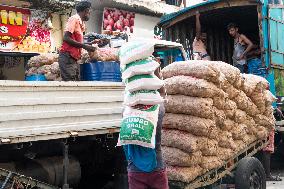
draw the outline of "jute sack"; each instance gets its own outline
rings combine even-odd
[[[249,96],[251,96],[253,92],[263,93],[269,86],[269,82],[264,78],[256,75],[250,74],[242,74],[243,80],[244,78],[244,83],[242,88],[245,93]]]
[[[261,114],[265,112],[266,106],[266,102],[265,98],[264,93],[260,92],[253,92],[251,96],[250,97],[253,102],[258,108]]]
[[[233,120],[235,119],[236,109],[231,109],[233,110],[226,110],[225,113],[226,117],[230,119],[234,119]]]
[[[247,126],[243,124],[236,124],[236,126],[232,128],[231,132],[232,134],[233,139],[236,140],[241,140],[243,139],[246,134],[247,136]]]
[[[220,110],[214,107],[215,117],[215,121],[218,126],[223,125],[226,119],[226,115],[224,111],[222,110]]]
[[[201,158],[200,158],[202,155],[200,151],[195,152],[191,154],[186,153],[179,149],[165,146],[162,146],[162,154],[165,161],[167,165],[176,166],[189,167],[198,165],[201,161]]]
[[[214,121],[209,119],[201,118],[199,117],[182,114],[178,114],[166,113],[164,118],[163,121],[163,128],[175,129],[185,131],[197,136],[201,136],[206,137],[213,139],[214,139],[218,136],[218,132],[217,127]]]
[[[257,139],[258,138],[254,135],[247,135],[249,134],[245,135],[244,136],[242,139],[242,140],[245,144],[249,145],[256,141]]]
[[[165,67],[162,71],[163,78],[166,79],[175,76],[182,76],[180,75],[195,77],[200,79],[204,79],[211,82],[217,83],[219,82],[220,72],[217,70],[205,64],[209,62],[210,61],[186,61],[184,62],[175,62]]]
[[[278,99],[268,90],[265,90],[264,93],[265,104],[267,108],[268,107],[271,106],[273,102],[274,102]]]
[[[195,136],[189,133],[182,131],[177,130],[163,129],[162,132],[162,138],[161,143],[164,147],[165,146],[176,148],[188,153],[192,153],[198,151],[203,147],[201,141],[201,137]]]
[[[213,99],[213,103],[215,107],[221,110],[225,110],[225,108],[226,104],[229,99],[222,97],[214,96],[216,97],[212,97]]]
[[[269,130],[266,128],[262,126],[258,126],[257,129],[258,133],[257,131],[256,137],[259,139],[266,139],[267,138],[269,134]]]
[[[227,131],[231,131],[235,126],[236,128],[236,124],[233,120],[227,119],[226,119],[222,125],[217,125],[222,129],[220,130]]]
[[[221,131],[219,134],[219,143],[218,143],[220,147],[227,148],[234,150],[236,149],[236,144],[235,144],[233,139],[232,137],[232,133],[231,133],[227,131]]]
[[[237,109],[237,106],[235,102],[231,100],[227,100],[225,106],[225,114],[227,118],[233,119],[235,118],[235,114]]]
[[[225,75],[225,77],[232,85],[236,84],[237,87],[240,87],[242,85],[239,83],[241,79],[241,75],[239,69],[227,63],[219,61],[212,61],[210,65],[216,69],[216,68]]]
[[[257,125],[255,124],[256,125],[248,126],[247,127],[247,134],[257,136],[258,129],[257,131]]]
[[[240,91],[241,90],[239,90],[232,85],[231,84],[228,88],[224,89],[223,90],[228,94],[228,98],[232,100],[239,95]]]
[[[237,109],[235,113],[235,119],[234,120],[235,122],[240,124],[245,122],[247,118],[247,116],[246,112],[245,112],[241,110]]]
[[[134,42],[129,42],[123,45],[120,49],[118,54],[119,56],[120,63],[121,65],[125,65],[135,61],[147,58],[151,56],[154,51],[154,43],[143,41],[132,41]]]
[[[201,150],[203,156],[213,156],[217,155],[218,151],[218,141],[209,139],[208,138],[204,138],[200,141],[202,141],[201,143],[203,144]]]
[[[223,161],[225,161],[233,157],[233,150],[231,149],[219,147],[218,150],[217,154],[218,158],[219,158]]]
[[[173,95],[179,94],[188,96],[197,97],[209,98],[218,97],[223,97],[223,99],[226,95],[225,92],[220,89],[215,85],[214,84],[203,79],[200,79],[188,76],[175,76],[165,80],[165,87],[167,91],[168,94]]]
[[[171,166],[167,166],[167,171],[168,177],[170,181],[178,181],[186,183],[188,183],[192,181],[202,174],[203,170],[200,166],[186,167]]]
[[[204,169],[204,170],[208,170],[208,171],[219,167],[221,166],[223,162],[216,156],[204,156],[203,155],[202,160],[200,164],[200,167]]]
[[[257,107],[251,100],[250,98],[246,96],[246,94],[242,91],[240,91],[238,95],[239,96],[237,96],[233,99],[236,103],[239,109],[240,109],[246,112],[247,114],[252,116],[260,113],[260,112]]]
[[[192,97],[180,95],[168,95],[168,102],[166,102],[166,112],[171,113],[181,114],[185,114],[195,116],[206,118],[213,119],[215,115],[215,112],[213,106],[213,100],[209,98],[202,98]]]
[[[274,110],[273,106],[269,105],[271,106],[267,106],[264,114],[266,117],[270,118],[274,117]]]
[[[236,140],[234,141],[236,145],[236,149],[234,151],[234,155],[239,153],[247,147],[247,144],[244,143],[243,140]]]
[[[257,125],[263,126],[271,130],[272,129],[274,129],[275,124],[275,120],[274,116],[272,119],[270,119],[267,117],[263,115],[259,114],[260,115],[256,115],[254,118],[255,121]]]

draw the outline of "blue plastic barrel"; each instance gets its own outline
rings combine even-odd
[[[26,76],[25,80],[28,81],[47,81],[46,77],[42,74],[34,74],[36,75]]]
[[[97,61],[93,62],[87,63],[81,65],[81,72],[80,70],[81,76],[81,80],[84,81],[104,81],[117,82],[121,82],[121,75],[119,62],[114,62],[116,61],[108,62]]]

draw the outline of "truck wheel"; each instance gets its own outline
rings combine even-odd
[[[243,159],[239,161],[235,174],[235,189],[266,189],[266,180],[265,171],[261,163],[258,159],[253,157],[248,157],[250,158],[243,158]]]

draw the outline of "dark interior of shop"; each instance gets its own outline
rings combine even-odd
[[[201,19],[202,31],[207,33],[207,49],[209,54],[213,60],[217,61],[223,61],[232,64],[233,42],[233,38],[229,36],[227,29],[227,25],[232,22],[236,23],[240,29],[240,33],[245,35],[255,44],[259,45],[259,36],[258,17],[257,6],[243,6],[241,7],[232,7],[228,8],[216,9],[201,13]],[[190,48],[186,50],[188,51],[193,50],[187,45],[186,45],[182,35],[185,35],[187,39],[191,45],[195,37],[195,15],[183,21],[178,23],[173,27],[173,31],[176,32],[176,27],[180,30],[178,35],[174,35],[173,41],[177,40],[182,43],[185,47]],[[179,36],[178,39],[176,36]]]

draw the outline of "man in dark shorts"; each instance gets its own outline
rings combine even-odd
[[[97,47],[94,47],[88,44],[83,44],[83,32],[85,32],[85,24],[84,22],[89,20],[90,16],[91,7],[91,3],[87,1],[80,1],[76,6],[77,14],[69,18],[65,29],[63,43],[59,55],[59,63],[61,75],[63,81],[79,81],[79,65],[77,62],[81,57],[82,49],[89,51],[95,51]]]
[[[247,63],[247,54],[252,50],[254,46],[250,39],[248,38],[243,34],[239,33],[239,27],[234,23],[230,23],[227,27],[227,29],[229,33],[234,39],[234,50],[232,60],[233,58],[233,66],[237,67],[240,71],[242,73],[244,73],[244,67]]]

